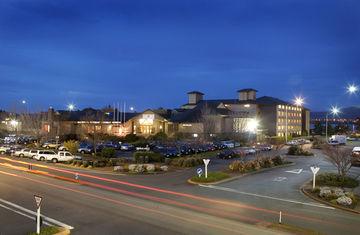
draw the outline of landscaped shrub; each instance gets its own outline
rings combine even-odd
[[[325,173],[317,175],[316,180],[316,184],[320,186],[329,186],[342,187],[353,188],[358,186],[359,184],[359,182],[355,179],[350,177],[344,176],[346,177],[341,177],[341,176],[334,173]]]
[[[82,166],[86,168],[87,167],[89,166],[89,161],[83,161],[82,164]]]
[[[229,164],[229,169],[232,171],[238,171],[239,169],[240,164],[242,164],[242,162],[238,160],[237,160],[233,161],[233,162]]]
[[[137,141],[141,138],[137,136],[138,135],[132,134],[127,134],[124,138],[124,142],[132,143]]]
[[[312,148],[315,149],[321,149],[322,147],[325,143],[322,139],[316,138],[313,139]]]
[[[310,152],[305,150],[300,146],[293,146],[289,147],[288,151],[288,155],[305,156],[310,156],[314,155]]]
[[[274,163],[271,158],[263,158],[260,160],[260,164],[262,168],[269,168],[274,166]]]
[[[77,141],[73,140],[69,140],[64,142],[64,146],[67,150],[73,154],[77,153],[77,151],[79,147],[79,143]]]
[[[281,165],[284,164],[282,157],[279,155],[278,155],[274,157],[273,156],[272,160],[275,166]]]
[[[105,158],[111,158],[115,157],[116,152],[114,148],[103,148],[101,152],[101,156]]]
[[[175,158],[171,160],[170,165],[177,167],[192,167],[197,166],[203,164],[203,162],[202,158],[190,157],[178,157],[180,158]]]
[[[133,154],[134,160],[137,163],[141,163],[158,162],[162,162],[164,161],[164,157],[161,154],[152,152],[136,152]]]

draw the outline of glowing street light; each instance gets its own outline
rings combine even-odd
[[[304,98],[300,97],[296,97],[294,101],[294,104],[297,106],[302,106],[304,103]]]
[[[130,111],[134,111],[135,108],[132,106],[130,107]]]
[[[75,109],[75,105],[71,103],[67,105],[67,109],[70,111],[76,110]]]
[[[332,106],[330,110],[330,114],[328,111],[326,114],[326,140],[328,143],[328,115],[331,114],[334,116],[338,115],[340,113],[340,109],[336,106]]]
[[[348,84],[347,91],[349,94],[353,94],[357,92],[359,90],[358,86],[357,86],[353,84],[349,85]]]
[[[21,102],[22,104],[26,104],[26,100],[22,100]]]
[[[250,119],[247,123],[246,129],[248,132],[255,133],[257,132],[259,125],[259,120],[258,120],[254,118],[252,119]]]

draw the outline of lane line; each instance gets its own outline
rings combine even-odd
[[[270,196],[256,194],[252,193],[244,192],[229,188],[219,186],[209,185],[201,185],[201,184],[198,186],[202,187],[215,189],[240,194],[257,197],[270,199],[275,200],[292,203],[315,207],[323,208],[328,209],[335,210],[335,208],[319,204],[317,204],[302,202],[288,199],[284,199]]]
[[[8,205],[20,210],[36,216],[37,214],[36,212],[32,211],[21,206],[5,200],[0,198],[0,202],[1,202]],[[47,221],[59,226],[66,228],[70,230],[74,229],[75,228],[71,226],[56,220],[46,216],[42,214],[41,215],[45,221],[46,219]]]
[[[31,216],[26,214],[19,211],[6,206],[2,204],[0,204],[0,208],[1,207],[3,208],[11,211],[18,214],[33,220],[36,221],[36,217]],[[50,226],[54,226],[53,225],[45,221],[43,223],[46,225]]]

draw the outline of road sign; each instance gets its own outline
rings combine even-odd
[[[205,178],[207,178],[207,167],[210,161],[210,159],[203,159],[203,161],[205,165]]]
[[[41,204],[42,198],[41,196],[34,195],[35,200],[37,208],[39,208]]]
[[[315,189],[316,175],[320,169],[319,167],[314,166],[310,167],[310,168],[313,174],[313,189]]]
[[[203,172],[202,168],[198,168],[197,171],[198,176],[201,177],[201,176]]]
[[[209,164],[210,160],[211,159],[203,159],[204,164],[207,166]]]
[[[321,169],[318,167],[310,167],[311,170],[313,174],[317,174],[317,172]]]

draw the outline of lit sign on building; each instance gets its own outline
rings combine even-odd
[[[141,125],[153,125],[155,117],[155,115],[153,114],[143,114],[141,119],[139,119],[140,126]]]

